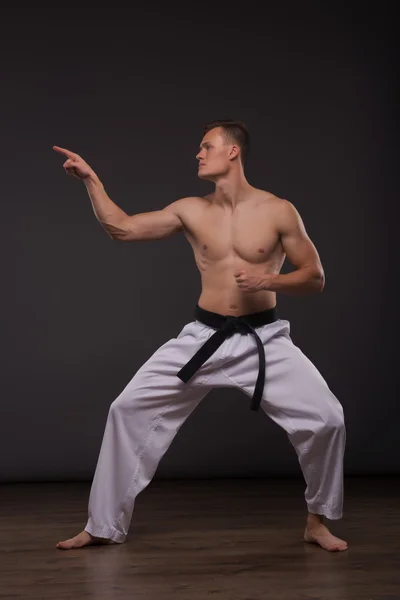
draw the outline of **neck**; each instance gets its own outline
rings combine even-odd
[[[214,199],[216,203],[220,204],[233,210],[241,203],[245,200],[252,187],[247,181],[243,173],[241,172],[231,172],[217,181],[215,183]]]

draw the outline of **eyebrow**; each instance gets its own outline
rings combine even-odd
[[[211,142],[207,141],[205,142],[200,144],[199,148],[201,148],[207,144],[212,145]]]

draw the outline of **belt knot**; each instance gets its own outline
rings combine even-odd
[[[242,334],[247,334],[251,331],[251,327],[243,320],[239,317],[231,316],[227,316],[224,324],[222,329],[227,330],[234,332],[238,332]]]

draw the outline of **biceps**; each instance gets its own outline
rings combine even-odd
[[[299,268],[309,266],[322,268],[321,262],[317,251],[313,243],[305,232],[297,232],[284,235],[281,236],[281,241],[283,249],[290,263]]]
[[[171,211],[164,209],[162,210],[136,214],[126,218],[121,228],[123,233],[120,238],[124,241],[129,241],[152,240],[165,238],[181,230],[183,226],[179,217]]]

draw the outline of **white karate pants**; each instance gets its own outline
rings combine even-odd
[[[151,482],[159,462],[169,447],[182,424],[210,390],[217,387],[237,387],[250,397],[253,393],[258,371],[258,357],[255,337],[238,333],[226,339],[214,354],[209,358],[188,383],[183,383],[177,376],[178,372],[215,331],[197,320],[186,325],[178,336],[161,346],[139,370],[110,407],[101,448],[89,498],[89,518],[85,529],[94,536],[108,538],[118,543],[123,542],[127,536],[136,497]],[[266,358],[266,379],[261,406],[265,413],[285,430],[296,452],[306,484],[305,498],[308,511],[334,519],[341,519],[343,498],[343,459],[346,436],[342,406],[330,390],[322,376],[311,362],[291,341],[289,321],[278,320],[273,323],[255,328],[264,346]]]

